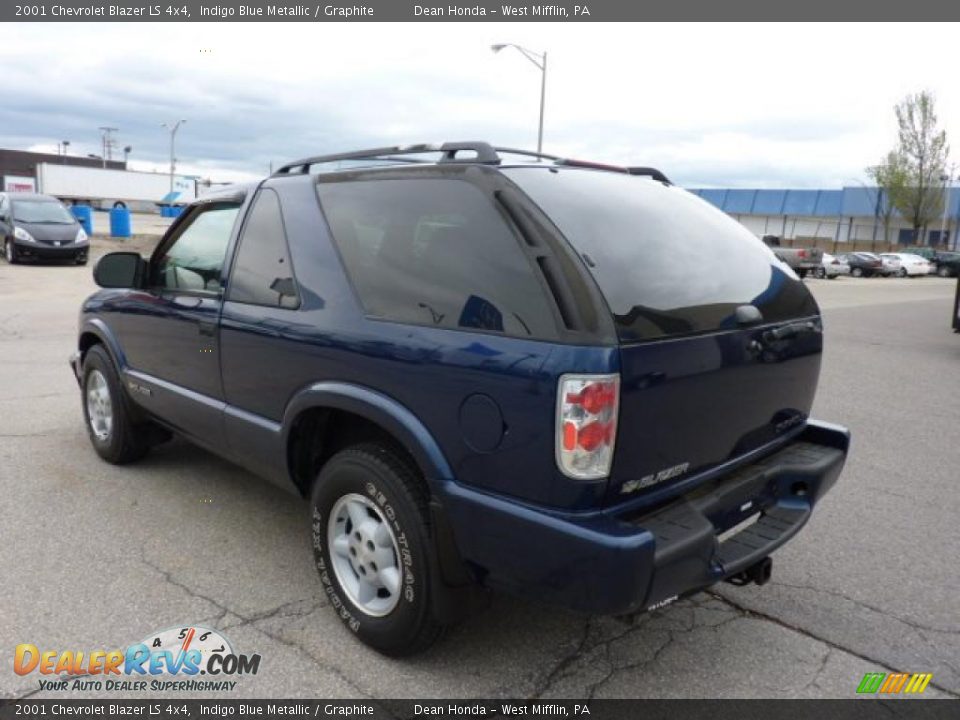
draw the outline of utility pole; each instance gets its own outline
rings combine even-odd
[[[175,139],[177,131],[181,125],[185,123],[186,119],[180,119],[173,124],[164,123],[160,126],[170,131],[170,193],[174,192],[174,178],[176,165],[175,148]]]
[[[103,168],[107,168],[107,162],[112,159],[112,150],[115,145],[115,141],[113,137],[113,133],[118,132],[118,128],[112,127],[100,127],[99,129],[102,134],[102,152],[101,156],[103,160]]]

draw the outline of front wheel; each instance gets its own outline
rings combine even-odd
[[[950,269],[944,266],[939,266],[937,270],[937,275],[942,278],[946,278],[950,277]]]
[[[18,263],[17,251],[14,243],[12,239],[6,239],[4,246],[4,256],[7,263],[11,265]]]
[[[125,464],[139,459],[145,455],[149,447],[147,428],[135,424],[126,403],[119,377],[109,355],[101,345],[95,345],[87,351],[83,363],[82,384],[84,417],[91,442],[99,456],[112,464]]]
[[[901,268],[898,273],[899,278],[906,278],[908,275],[907,269]]]
[[[858,278],[862,277],[864,273],[862,269],[858,267],[856,267],[851,270],[851,275],[854,277]]]
[[[824,268],[820,267],[815,270],[815,277],[819,279],[825,279],[826,277],[826,272]]]
[[[431,594],[429,553],[431,549],[427,492],[417,472],[395,452],[383,445],[370,443],[349,447],[331,458],[323,467],[312,492],[312,530],[315,561],[324,592],[337,615],[364,643],[389,656],[411,655],[427,648],[441,636],[444,627],[435,619]]]

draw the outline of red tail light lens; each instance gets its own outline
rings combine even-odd
[[[801,258],[806,258],[807,254],[806,250],[802,249],[798,249],[797,256]]]
[[[615,442],[619,400],[619,375],[563,375],[559,383],[556,425],[557,429],[556,449],[558,466],[567,476],[580,479],[600,479],[609,476]]]

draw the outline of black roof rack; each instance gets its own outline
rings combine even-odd
[[[278,169],[273,175],[302,174],[308,173],[312,165],[348,160],[388,160],[400,162],[419,162],[416,160],[399,156],[439,152],[443,154],[439,162],[461,162],[465,161],[488,164],[498,164],[500,160],[499,156],[492,146],[485,142],[449,142],[438,145],[434,144],[419,144],[404,146],[392,146],[342,153],[310,157],[289,163]],[[457,158],[458,153],[468,151],[475,153],[475,157]]]
[[[441,153],[440,163],[464,162],[497,165],[502,161],[501,154],[536,158],[549,161],[556,165],[595,169],[637,175],[649,176],[660,182],[670,184],[669,179],[658,169],[646,167],[628,167],[564,158],[558,156],[513,148],[495,147],[484,141],[469,141],[465,142],[448,142],[441,144],[418,144],[403,146],[391,146],[305,158],[283,165],[273,175],[308,174],[313,165],[349,160],[367,160],[406,163],[418,163],[431,161],[408,156],[430,153]],[[459,154],[468,152],[473,154],[464,158]]]
[[[637,166],[635,167],[628,167],[627,170],[631,175],[635,175],[648,176],[660,182],[667,184],[672,184],[668,177],[658,169],[651,167],[643,167]]]

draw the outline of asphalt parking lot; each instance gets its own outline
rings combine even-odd
[[[38,693],[36,674],[21,678],[12,671],[13,648],[28,641],[45,649],[111,649],[139,641],[156,629],[199,623],[221,629],[240,651],[262,655],[260,674],[244,678],[228,697],[472,698],[477,697],[852,697],[865,671],[933,672],[926,696],[960,696],[960,381],[960,338],[947,327],[955,279],[808,281],[824,310],[827,342],[815,416],[850,426],[855,441],[845,474],[799,537],[774,555],[773,581],[763,588],[723,586],[657,612],[628,619],[592,618],[503,596],[425,655],[400,661],[385,659],[356,642],[327,608],[313,567],[305,505],[224,461],[178,441],[159,447],[140,465],[116,468],[100,461],[89,445],[82,422],[78,390],[67,366],[80,300],[94,288],[89,268],[0,265],[0,493],[0,697],[123,696],[116,692]]]

